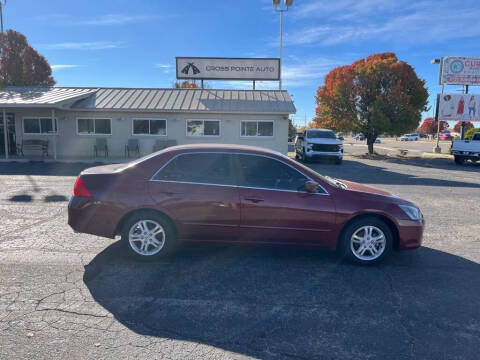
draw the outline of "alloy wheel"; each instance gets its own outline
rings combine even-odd
[[[386,240],[385,235],[382,230],[374,226],[369,225],[367,226],[363,226],[357,229],[352,235],[350,241],[350,245],[352,252],[354,256],[361,260],[367,261],[371,261],[376,259],[382,255],[385,250],[386,246]]]
[[[156,254],[161,251],[165,244],[165,230],[157,221],[151,220],[140,220],[133,225],[130,229],[128,235],[129,244],[134,251],[140,255],[147,256],[151,256]]]

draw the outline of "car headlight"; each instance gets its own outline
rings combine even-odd
[[[415,220],[420,220],[421,218],[421,213],[418,207],[409,205],[399,205],[400,208],[408,215],[410,219]]]

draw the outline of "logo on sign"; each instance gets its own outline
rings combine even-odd
[[[457,73],[462,72],[464,67],[463,64],[463,62],[459,60],[456,60],[451,63],[450,68],[452,72]]]
[[[193,74],[195,75],[200,73],[200,70],[193,64],[195,63],[189,63],[180,71],[184,74],[188,75],[191,68]]]

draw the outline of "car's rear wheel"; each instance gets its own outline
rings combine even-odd
[[[350,261],[355,263],[364,265],[373,264],[380,262],[391,253],[393,245],[393,236],[391,231],[387,224],[381,220],[375,217],[363,217],[349,224],[342,234],[341,248],[344,256]]]
[[[121,235],[123,243],[127,248],[130,255],[138,259],[146,261],[154,260],[167,255],[177,246],[176,234],[173,226],[167,218],[154,212],[147,211],[138,213],[132,216],[124,223]]]
[[[461,156],[455,155],[454,158],[455,163],[460,165],[464,164],[465,160],[465,158]]]

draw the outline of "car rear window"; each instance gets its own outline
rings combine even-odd
[[[218,185],[234,185],[231,164],[231,155],[220,153],[192,153],[190,154],[182,154],[174,158],[169,162],[158,172],[154,175],[153,180],[165,181],[184,182]]]

